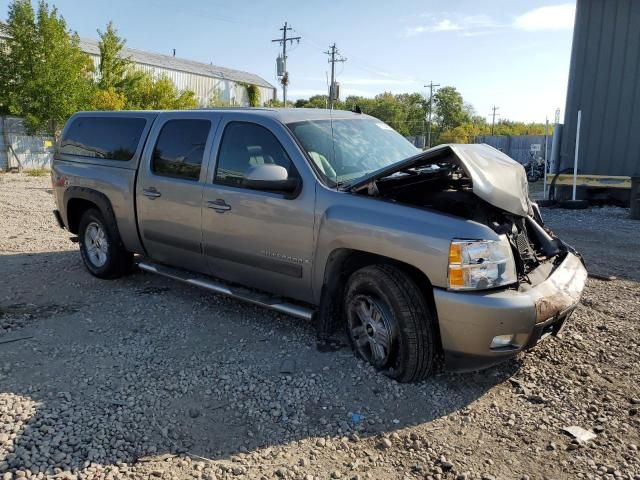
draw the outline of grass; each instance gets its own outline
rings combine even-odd
[[[42,168],[36,168],[34,169],[26,170],[25,173],[27,176],[36,177],[42,177],[47,176],[51,173],[48,169]]]

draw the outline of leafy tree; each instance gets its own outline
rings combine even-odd
[[[96,109],[112,110],[125,109],[181,109],[196,108],[198,103],[194,92],[187,90],[179,92],[171,80],[167,77],[155,79],[148,73],[136,69],[133,62],[122,54],[126,41],[117,35],[117,30],[111,21],[104,32],[98,30],[100,55],[99,76],[92,98],[91,106]]]
[[[438,124],[441,130],[447,130],[452,129],[462,124],[470,121],[470,112],[465,110],[465,104],[462,96],[455,87],[449,86],[445,86],[437,91],[434,95],[434,105]]]
[[[60,16],[55,8],[50,9],[46,3],[41,0],[36,13],[29,0],[14,0],[9,7],[7,25],[8,38],[3,48],[4,52],[0,57],[0,102],[4,110],[12,114],[24,117],[26,127],[29,133],[43,131],[56,136],[69,115],[87,106],[91,93],[90,75],[93,67],[91,59],[80,50],[78,36],[68,31],[64,18]]]
[[[245,87],[247,91],[249,103],[249,107],[260,107],[260,89],[255,85],[251,84],[247,84]]]
[[[187,90],[179,92],[171,80],[165,76],[155,80],[150,75],[146,74],[141,76],[140,80],[131,91],[127,92],[127,109],[152,109],[156,110],[175,109],[185,109],[196,108],[198,105],[197,99],[194,92]]]
[[[97,85],[100,89],[107,90],[111,88],[121,91],[126,87],[126,77],[131,73],[132,63],[129,58],[124,58],[121,54],[126,42],[122,38],[117,35],[117,31],[111,21],[107,25],[106,31],[102,32],[98,29],[99,40],[98,45],[100,53],[99,74]]]
[[[98,89],[94,90],[91,100],[90,108],[93,110],[123,110],[126,105],[126,99],[123,93],[116,91],[114,87],[110,87],[107,89]]]

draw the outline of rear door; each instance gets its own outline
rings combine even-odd
[[[217,152],[214,170],[210,171],[204,191],[203,214],[203,247],[212,275],[288,297],[311,301],[311,278],[314,238],[315,180],[298,147],[282,124],[268,117],[229,112],[225,113],[217,134],[214,148]],[[287,168],[290,178],[295,176],[301,179],[302,187],[295,195],[250,189],[241,186],[244,174],[250,167],[264,163],[276,164]]]
[[[144,151],[136,186],[136,198],[139,229],[146,252],[153,259],[160,262],[196,271],[206,271],[202,253],[202,206],[203,186],[206,178],[212,142],[221,115],[214,112],[162,113],[155,123]]]

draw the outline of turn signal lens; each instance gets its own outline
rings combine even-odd
[[[450,245],[449,256],[449,264],[462,264],[461,245],[458,243],[452,242]]]
[[[451,290],[480,290],[513,284],[517,282],[517,275],[512,250],[506,236],[502,235],[499,240],[454,240],[450,243],[448,274],[448,285]]]

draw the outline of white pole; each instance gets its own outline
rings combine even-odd
[[[579,110],[577,116],[576,138],[575,149],[574,167],[573,176],[573,183],[572,200],[575,201],[576,199],[576,193],[577,173],[579,153],[580,134],[581,118],[581,110]]]
[[[547,159],[548,137],[548,116],[545,121],[545,131],[544,154],[544,163],[543,186],[543,197],[546,201],[547,197],[547,164],[548,160]]]

